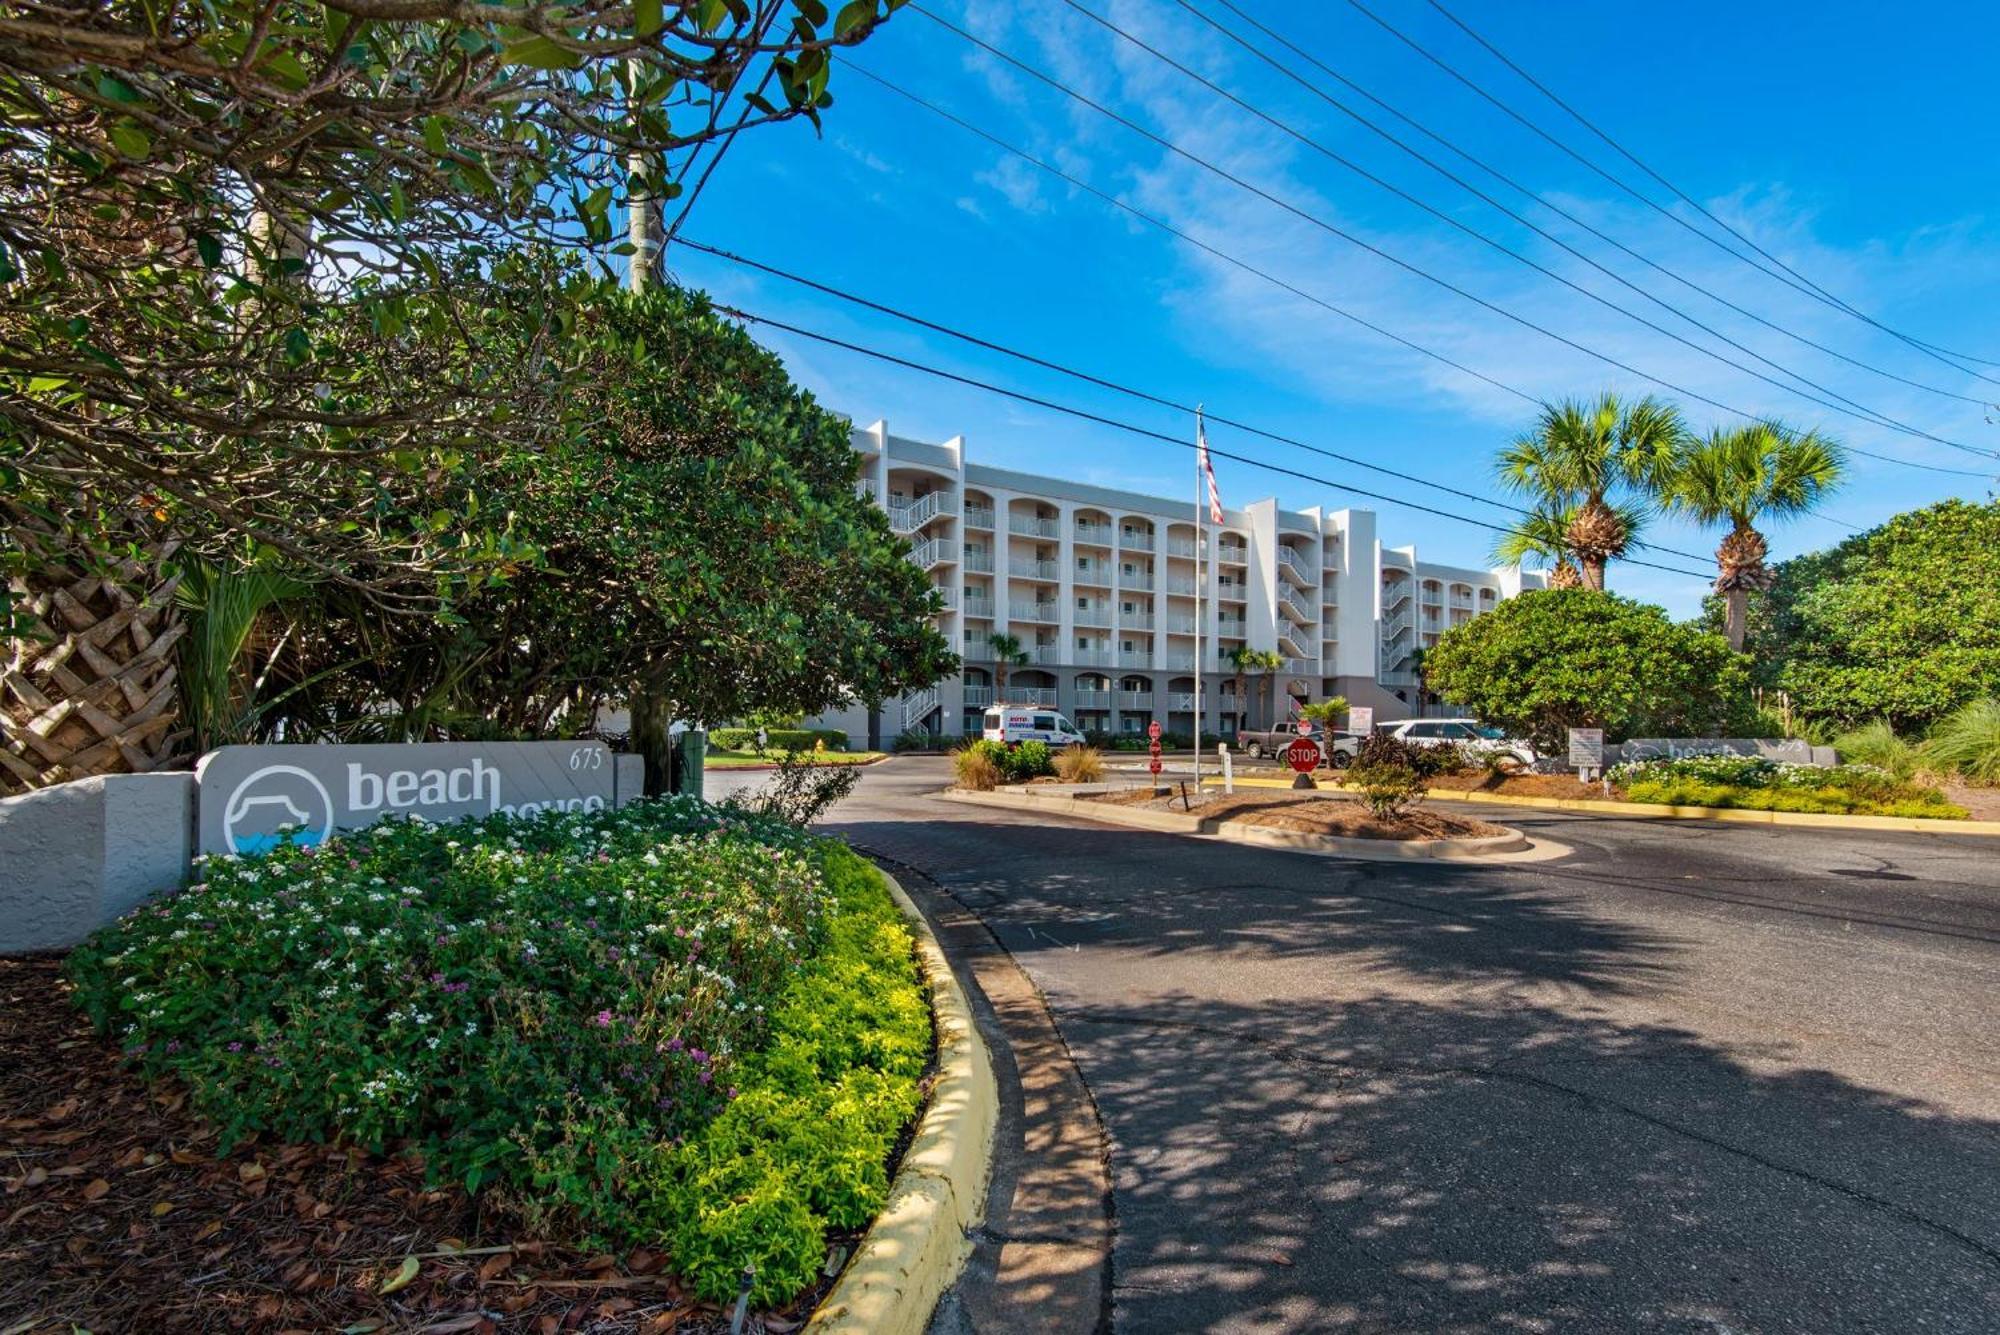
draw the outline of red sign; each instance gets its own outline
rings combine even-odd
[[[1156,776],[1162,772],[1163,765],[1161,760],[1156,753],[1149,762],[1149,769],[1152,774]]]
[[[1148,734],[1149,738],[1156,742],[1162,735],[1162,726],[1159,721],[1155,720],[1149,723],[1148,730]]]
[[[1299,737],[1308,737],[1312,734],[1313,728],[1311,720],[1301,715],[1296,722],[1296,731]]]
[[[1287,761],[1294,770],[1302,774],[1309,773],[1318,766],[1321,757],[1319,745],[1307,738],[1301,737],[1288,745],[1285,753]]]

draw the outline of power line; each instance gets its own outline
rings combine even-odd
[[[1602,274],[1705,333],[1828,397],[1816,397],[1719,353],[1593,291],[1381,177],[1213,81],[1075,0],[1064,0],[1069,7],[1225,100],[1380,188],[1545,277],[1688,348],[1783,391],[1796,394],[1835,412],[1986,458],[2000,459],[2000,453],[1956,442],[1888,416],[1776,362],[1625,278],[1392,136],[1384,136],[1463,189]],[[1339,106],[1334,99],[1269,56],[1221,29],[1268,65]]]
[[[1758,421],[1764,418],[1644,371],[1558,333],[1405,260],[1273,194],[1178,145],[919,5],[912,3],[909,8],[1027,74],[1177,156],[1323,230],[1502,317],[1594,359],[1689,398],[1748,421]],[[1989,474],[1896,458],[1850,446],[1849,452],[1889,464],[1940,473],[1986,479]]]
[[[1381,28],[1524,127],[1634,199],[1737,260],[1808,297],[1883,330],[1959,372],[1988,381],[1992,378],[1946,359],[1930,346],[1891,330],[1802,281],[1758,262],[1663,206],[1568,145],[1362,4],[1360,0],[1347,0],[1350,5]],[[1696,204],[1704,216],[1713,216]]]
[[[1192,415],[1197,406],[1124,384],[978,336],[785,269],[683,236],[678,245],[757,271],[980,348],[1153,405]],[[1348,455],[1208,410],[1205,415],[1208,422],[1468,500],[1527,516],[1533,513],[1528,508]],[[1696,561],[1707,560],[1705,556],[1639,540],[1631,545]]]
[[[1565,221],[1656,272],[1739,315],[1807,347],[1881,377],[1937,395],[1986,407],[1993,406],[1989,401],[1915,380],[1841,351],[1769,319],[1640,252],[1443,136],[1241,9],[1233,0],[1217,0],[1221,7],[1284,50],[1516,192],[1533,201]],[[1278,65],[1270,57],[1189,0],[1174,0],[1187,12],[1255,55],[1366,128],[1485,200],[1485,196],[1368,118],[1325,91],[1316,83]]]
[[[718,302],[716,309],[730,316],[777,329],[864,356],[1141,437],[1191,450],[1195,442],[1125,421],[984,381]],[[1245,455],[1211,447],[1210,456],[1264,471],[1503,534],[1510,531],[1507,526],[1383,494]],[[1707,581],[1709,574],[1626,558],[1625,563]]]

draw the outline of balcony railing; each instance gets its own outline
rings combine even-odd
[[[993,700],[993,691],[990,686],[980,685],[966,685],[963,689],[964,704],[973,707],[984,707],[991,704]]]
[[[991,620],[994,616],[995,602],[990,596],[980,596],[968,592],[963,599],[963,611],[966,617]]]
[[[1073,624],[1078,626],[1107,627],[1113,623],[1110,608],[1104,607],[1077,608],[1073,614]]]
[[[1195,665],[1195,656],[1191,653],[1170,653],[1164,655],[1161,661],[1161,667],[1166,670],[1173,671],[1192,671]]]
[[[1199,623],[1197,617],[1185,615],[1169,615],[1164,620],[1164,629],[1170,633],[1191,635],[1196,633]]]
[[[1245,593],[1246,586],[1238,583],[1223,583],[1219,582],[1216,589],[1216,597],[1223,600],[1237,602],[1246,602]]]
[[[1152,552],[1155,548],[1155,539],[1152,533],[1120,529],[1117,545],[1124,550],[1144,552]]]
[[[1224,617],[1217,620],[1216,633],[1218,637],[1225,637],[1242,638],[1246,633],[1246,619],[1239,617]]]
[[[1151,692],[1127,691],[1120,690],[1117,694],[1118,707],[1123,710],[1151,710],[1153,701]]]
[[[859,496],[872,500],[877,496],[877,483],[872,479],[859,479],[856,484],[856,491]]]
[[[1075,692],[1075,701],[1077,709],[1102,709],[1109,708],[1112,700],[1112,692],[1106,690],[1080,689]]]
[[[1280,591],[1280,601],[1282,606],[1293,613],[1303,626],[1312,624],[1316,619],[1308,607],[1307,602],[1289,589]]]
[[[1108,646],[1098,648],[1081,648],[1069,651],[1065,661],[1079,666],[1112,666],[1115,662],[1115,654]]]
[[[1155,619],[1150,612],[1125,612],[1121,610],[1118,619],[1120,629],[1149,631],[1155,629]]]
[[[1054,688],[1040,687],[1015,687],[1010,685],[1005,692],[1009,702],[1054,708],[1057,702],[1057,692]]]
[[[1242,544],[1225,543],[1219,544],[1217,551],[1220,561],[1227,564],[1243,565],[1247,563],[1247,546]]]
[[[1137,651],[1125,651],[1121,650],[1118,655],[1118,664],[1123,667],[1142,669],[1150,669],[1154,666],[1151,652]]]
[[[912,548],[912,560],[922,568],[929,569],[952,560],[956,558],[956,544],[948,539],[937,538],[928,540]]]
[[[1085,522],[1077,522],[1074,527],[1074,542],[1111,546],[1113,539],[1113,529],[1111,525]]]
[[[1052,643],[1035,645],[1026,650],[1030,663],[1039,666],[1054,666],[1069,661],[1061,646]]]
[[[1121,572],[1118,583],[1120,589],[1135,591],[1152,591],[1154,587],[1153,577],[1149,574],[1126,574]]]
[[[980,547],[967,547],[964,563],[965,569],[970,572],[991,574],[995,568],[991,548]]]
[[[1058,604],[1051,601],[1037,601],[1028,603],[1010,603],[1009,614],[1010,621],[1039,622],[1049,624],[1060,624],[1060,612]]]
[[[1197,546],[1192,538],[1175,538],[1169,537],[1166,542],[1165,550],[1167,555],[1177,557],[1194,558],[1197,554]]]
[[[1168,706],[1170,710],[1185,712],[1192,712],[1195,707],[1195,695],[1191,692],[1171,693],[1168,698]]]
[[[1197,592],[1197,585],[1195,580],[1184,576],[1169,576],[1163,582],[1163,590],[1171,595],[1194,596]]]
[[[947,609],[954,609],[958,607],[960,602],[959,592],[954,586],[933,586],[933,591],[939,596],[942,606]]]
[[[888,510],[892,529],[901,534],[914,532],[933,519],[952,513],[956,495],[948,489],[931,492],[913,501],[904,502],[899,498],[893,498]]]
[[[991,531],[994,527],[996,513],[993,507],[968,504],[963,513],[965,525],[969,528]]]
[[[1072,578],[1074,584],[1108,587],[1111,583],[1111,567],[1103,562],[1080,562]]]
[[[1010,514],[1008,526],[1010,533],[1023,535],[1053,538],[1058,536],[1060,531],[1058,519],[1015,514]]]
[[[1306,560],[1293,547],[1279,546],[1276,551],[1280,568],[1289,571],[1308,584],[1314,582],[1315,577]]]
[[[1294,674],[1309,674],[1315,671],[1315,664],[1309,660],[1298,658],[1287,657],[1283,661],[1283,671]]]
[[[1050,560],[1014,560],[1009,562],[1008,571],[1011,576],[1056,582],[1059,578],[1059,567],[1057,562]]]

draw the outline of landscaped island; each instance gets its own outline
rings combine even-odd
[[[758,1306],[791,1303],[836,1269],[842,1237],[866,1227],[884,1202],[899,1136],[919,1109],[933,1031],[908,932],[876,871],[844,846],[775,820],[683,798],[651,801],[608,812],[434,826],[402,822],[262,858],[208,860],[196,885],[137,913],[73,952],[66,967],[78,1000],[139,1073],[181,1090],[218,1137],[210,1152],[322,1141],[352,1146],[357,1160],[417,1154],[434,1188],[475,1198],[483,1236],[454,1239],[464,1247],[531,1239],[649,1259],[663,1293],[727,1304],[745,1279]],[[386,1315],[402,1256],[422,1250],[410,1237],[374,1236],[358,1247],[333,1245],[314,1268],[375,1302],[342,1303],[318,1316]],[[203,1239],[240,1230],[221,1218],[185,1223]],[[227,1298],[228,1261],[208,1297]]]

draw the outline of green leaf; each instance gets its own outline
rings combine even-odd
[[[195,242],[198,255],[205,266],[212,269],[220,267],[223,260],[223,250],[221,242],[214,234],[201,232],[195,235]]]
[[[425,118],[423,125],[423,135],[426,146],[433,156],[442,159],[448,155],[449,147],[446,131],[446,122],[442,117],[433,115]]]
[[[635,0],[634,11],[636,33],[641,37],[649,37],[658,32],[664,24],[662,0]]]
[[[565,49],[547,37],[536,35],[509,44],[502,50],[503,63],[552,70],[577,69],[582,63],[582,58],[578,53]]]
[[[137,160],[144,160],[151,155],[152,141],[146,131],[132,121],[120,121],[109,129],[109,139],[123,156]]]
[[[98,93],[109,100],[125,104],[133,104],[142,101],[141,94],[127,82],[114,74],[106,73],[99,76],[96,85]]]
[[[834,27],[835,38],[842,38],[878,16],[875,0],[850,0],[839,11]]]
[[[406,1256],[397,1272],[382,1284],[379,1294],[387,1295],[397,1292],[406,1287],[415,1280],[421,1268],[419,1260],[414,1256]]]

